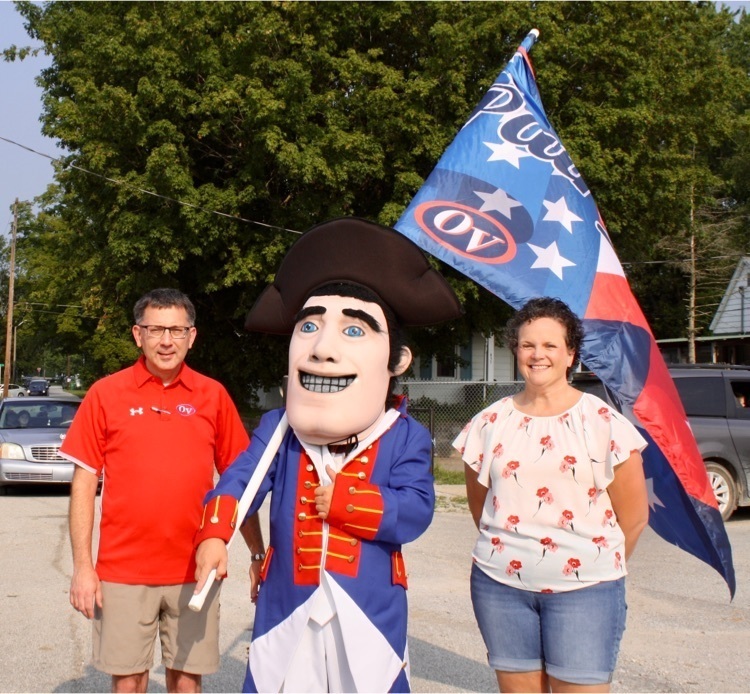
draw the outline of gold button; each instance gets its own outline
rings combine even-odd
[[[214,515],[215,516],[210,517],[210,523],[215,524],[217,524],[219,521],[219,517]]]
[[[306,504],[308,503],[308,499],[305,496],[301,496],[303,497],[300,497],[300,501],[302,504]]]
[[[230,526],[231,528],[235,528],[236,524],[235,522],[230,522]]]
[[[349,489],[349,493],[353,495],[354,494],[356,494],[357,489],[353,486],[352,485]]]
[[[347,512],[351,512],[350,513],[354,511],[354,506],[350,504],[346,506],[346,508]]]
[[[360,480],[364,480],[366,478],[366,474],[364,472],[360,472],[357,476]]]
[[[298,533],[299,538],[300,537],[304,537],[304,535],[303,531],[300,530]]]
[[[313,471],[314,467],[312,464],[308,464],[306,467],[306,470],[309,472]]]
[[[308,480],[309,481],[305,481],[304,485],[306,489],[310,489],[312,487],[312,483]]]
[[[350,541],[350,545],[355,546],[357,545],[357,539],[353,538]]]
[[[359,462],[363,464],[367,464],[369,462],[369,458],[366,456],[362,456],[359,458]]]
[[[351,555],[347,558],[348,563],[353,563],[353,562],[355,559],[355,557]]]
[[[302,551],[301,548],[298,547],[296,551],[297,554],[301,554]]]
[[[307,517],[305,513],[301,513],[297,516],[300,521],[304,521],[308,518]]]
[[[301,572],[303,569],[303,567],[301,563],[300,563],[297,570]]]

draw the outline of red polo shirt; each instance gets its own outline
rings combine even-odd
[[[200,524],[204,496],[213,487],[214,471],[223,472],[248,445],[249,438],[231,398],[221,384],[183,365],[177,379],[166,387],[147,370],[143,356],[133,366],[97,381],[86,394],[60,450],[65,457],[95,474],[104,472],[100,537],[96,569],[101,580],[128,584],[171,585],[194,581],[195,571],[193,537]]]

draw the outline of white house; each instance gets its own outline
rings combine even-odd
[[[466,401],[467,392],[492,382],[509,383],[515,381],[515,366],[513,354],[505,346],[500,346],[493,336],[485,337],[479,334],[474,334],[469,345],[456,348],[456,353],[464,363],[453,363],[441,362],[434,358],[426,361],[417,357],[412,366],[412,377],[399,379],[412,401],[424,396],[447,405]],[[270,391],[258,391],[259,407],[263,409],[275,408],[284,405],[280,389],[274,389]]]
[[[709,328],[714,335],[745,335],[750,332],[750,258],[744,256],[739,262],[731,279]]]
[[[750,257],[741,257],[709,327],[710,334],[696,337],[696,363],[750,364]],[[685,363],[688,358],[688,342],[686,338],[656,340],[666,361],[674,363]]]

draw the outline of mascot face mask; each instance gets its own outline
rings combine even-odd
[[[287,413],[290,426],[301,440],[314,445],[345,443],[353,437],[365,438],[376,426],[384,414],[391,378],[403,374],[411,362],[411,352],[405,347],[396,352],[403,339],[389,333],[389,320],[395,332],[405,327],[430,325],[459,317],[462,312],[457,298],[445,279],[432,267],[420,249],[399,232],[363,219],[353,217],[330,220],[312,227],[293,244],[279,267],[273,283],[264,290],[246,317],[246,330],[291,336],[288,366]]]
[[[411,363],[411,352],[405,348],[393,373],[388,368],[390,349],[388,328],[382,308],[376,304],[347,296],[325,295],[308,298],[299,314],[290,342],[289,359],[287,409],[290,424],[300,438],[308,443],[321,445],[344,440],[354,432],[363,438],[371,431],[385,412],[385,404],[390,378],[402,374]]]

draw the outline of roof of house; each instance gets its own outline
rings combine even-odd
[[[750,332],[750,256],[741,258],[729,283],[709,328],[714,335],[733,334],[744,334]]]

